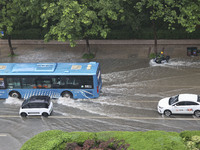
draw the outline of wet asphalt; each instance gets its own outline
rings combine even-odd
[[[183,93],[187,93],[200,94],[200,77],[200,61],[188,58],[186,59],[172,58],[168,64],[157,65],[153,63],[147,58],[140,58],[136,56],[132,57],[122,58],[120,57],[100,59],[97,58],[92,61],[98,61],[101,65],[101,68],[103,84],[100,97],[96,99],[84,100],[77,100],[61,98],[53,100],[54,106],[54,110],[53,115],[47,118],[41,117],[33,117],[21,118],[18,114],[22,100],[9,98],[5,100],[0,100],[0,147],[5,150],[18,149],[29,139],[38,133],[49,130],[61,130],[70,132],[75,131],[87,131],[91,132],[106,131],[138,131],[159,130],[180,132],[186,130],[200,130],[200,119],[192,115],[173,115],[169,118],[157,113],[157,104],[159,100],[165,97],[171,96]],[[47,49],[33,49],[28,53],[24,54],[19,50],[20,55],[12,59],[8,57],[1,58],[1,62],[87,62],[79,57],[83,54],[80,52],[75,53],[70,51],[68,54],[64,55],[65,51],[58,51],[52,54]]]

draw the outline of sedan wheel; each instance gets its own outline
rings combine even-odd
[[[200,117],[200,111],[198,110],[197,109],[194,113],[194,114],[196,117]]]
[[[171,113],[172,114],[170,110],[165,110],[164,113],[164,115],[169,117],[170,115],[171,117]]]

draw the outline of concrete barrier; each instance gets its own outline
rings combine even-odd
[[[146,58],[148,57],[150,53],[154,52],[154,40],[90,40],[90,45],[92,52],[96,53],[99,57],[99,58],[112,57],[128,58],[133,57],[141,57]],[[54,41],[44,42],[44,40],[12,40],[12,45],[18,50],[16,51],[22,50],[27,51],[24,49],[30,49],[31,47],[37,49],[44,49],[51,50],[49,49],[57,50],[59,49],[77,52],[80,51],[81,53],[85,53],[87,51],[86,46],[86,41],[84,40],[80,40],[76,41],[77,45],[75,48],[71,48],[68,41],[66,42],[62,42]],[[186,39],[182,40],[162,40],[162,39],[157,41],[158,45],[158,52],[163,51],[164,51],[165,55],[169,55],[172,57],[188,57],[187,54],[187,47],[196,47],[200,50],[200,39],[198,40],[190,40]],[[8,41],[6,40],[0,40],[0,45],[2,53],[2,54],[8,52],[9,52],[8,47]]]

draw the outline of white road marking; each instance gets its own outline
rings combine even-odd
[[[8,134],[2,133],[0,133],[0,137],[6,137],[7,135]]]
[[[49,118],[62,119],[128,119],[143,120],[176,120],[183,121],[181,120],[187,121],[191,120],[192,121],[200,121],[200,118],[167,118],[169,117],[163,118],[147,117],[108,117],[104,116],[106,117],[102,116],[103,117],[99,116],[101,117],[95,116],[79,116],[75,117],[63,116],[49,116]]]
[[[159,118],[153,117],[115,117],[99,116],[72,116],[74,117],[66,116],[49,116],[48,119],[126,119],[141,120],[166,120],[181,121],[200,121],[200,118],[194,118],[196,117],[190,118],[177,118],[163,117]],[[0,118],[21,118],[21,116],[9,115],[0,115]],[[27,117],[27,119],[30,117],[40,118],[42,116],[31,116]]]

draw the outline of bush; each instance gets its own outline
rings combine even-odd
[[[42,30],[38,28],[33,28],[29,29],[19,30],[14,30],[11,35],[11,38],[14,39],[44,39],[44,36],[46,32],[45,30]],[[6,34],[1,38],[6,39],[7,39],[7,35]]]
[[[91,149],[96,150],[114,150],[112,149],[117,150],[128,150],[126,149],[130,146],[128,144],[124,144],[124,141],[122,140],[116,140],[113,138],[111,139],[107,140],[109,141],[96,140],[92,139],[94,140],[86,140],[83,144],[71,143],[67,143],[66,150],[87,150]]]
[[[185,150],[187,149],[182,138],[178,135],[180,134],[175,132],[156,131],[140,132],[108,131],[94,133],[90,132],[66,132],[55,130],[51,131],[47,131],[39,134],[34,137],[26,142],[22,147],[21,150],[62,150],[66,149],[66,143],[71,143],[73,144],[69,144],[73,147],[78,147],[85,145],[86,147],[93,146],[93,143],[97,141],[102,141],[98,144],[99,148],[101,143],[105,147],[110,147],[115,146],[115,147],[120,145],[123,146],[129,144],[128,150],[164,150]],[[112,142],[112,141],[116,141],[117,142]]]
[[[71,138],[70,134],[66,134],[65,132],[57,130],[50,130],[52,131],[47,131],[40,133],[29,140],[22,146],[20,150],[43,150],[64,149],[65,145],[66,144],[62,145]]]
[[[96,137],[94,133],[88,132],[72,132],[70,133],[69,133],[71,137],[70,140],[71,141],[67,141],[69,142],[72,141],[70,142],[75,142],[79,144],[85,143],[83,142],[89,139],[95,139]]]
[[[179,133],[172,132],[158,131],[139,132],[123,132],[119,131],[121,132],[101,132],[96,134],[101,137],[97,138],[99,139],[102,137],[110,137],[110,136],[116,139],[123,139],[125,142],[126,143],[130,144],[130,147],[127,149],[133,150],[131,149],[138,150],[180,150],[186,150],[186,147],[182,139],[179,135]]]
[[[95,56],[93,53],[88,53],[90,54],[86,53],[81,57],[84,59],[90,60],[96,57]]]
[[[186,145],[189,150],[199,150],[200,148],[200,131],[184,131],[180,133],[180,135],[183,139],[184,140]]]
[[[200,131],[184,131],[180,133],[180,135],[184,140],[185,141],[191,141],[192,137],[193,136],[197,136],[195,135],[200,136]]]
[[[150,59],[152,59],[156,58],[156,54],[155,53],[151,53],[149,56]]]

